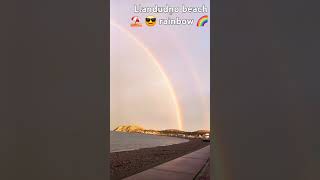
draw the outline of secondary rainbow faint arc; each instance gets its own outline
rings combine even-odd
[[[182,60],[184,60],[185,64],[190,70],[189,72],[191,73],[193,79],[196,84],[196,86],[195,86],[198,90],[199,92],[203,92],[203,88],[201,88],[202,86],[200,85],[201,83],[199,75],[196,73],[191,63],[190,56],[189,57],[187,52],[183,47],[185,46],[179,45],[175,42],[179,42],[177,38],[177,36],[175,32],[170,32],[174,35],[170,37],[175,39],[172,42],[177,45],[175,47],[180,51],[182,56],[183,56]],[[207,98],[203,98],[205,97],[201,98],[202,103],[203,107],[205,110],[209,110],[207,104],[208,106],[208,103]],[[206,114],[205,113],[203,117],[205,118],[205,119],[210,121],[210,116],[209,116]]]
[[[140,41],[135,37],[132,33],[121,26],[110,20],[110,25],[111,25],[117,28],[121,31],[127,34],[130,38],[136,42],[138,46],[144,50],[154,63],[164,79],[167,85],[171,96],[173,100],[174,105],[176,110],[176,116],[179,130],[182,130],[182,115],[178,101],[177,97],[172,84],[171,83],[168,77],[164,71],[162,67],[158,61],[149,49]]]

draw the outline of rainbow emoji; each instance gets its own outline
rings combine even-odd
[[[208,22],[208,15],[205,15],[200,18],[199,19],[197,22],[197,25],[198,27],[203,26]]]

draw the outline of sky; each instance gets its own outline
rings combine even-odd
[[[193,131],[201,129],[210,129],[210,16],[209,21],[204,27],[200,27],[183,25],[161,25],[157,24],[153,27],[149,27],[144,24],[144,18],[149,15],[155,16],[157,20],[162,19],[179,17],[181,19],[195,19],[195,23],[201,16],[210,14],[209,0],[202,0],[198,1],[190,0],[181,1],[177,0],[164,1],[146,0],[142,1],[134,0],[111,0],[110,51],[110,80],[111,84],[110,95],[110,111],[111,115],[110,120],[110,128],[113,129],[120,125],[138,125],[148,129],[179,129],[187,131]],[[205,4],[209,11],[208,13],[175,13],[171,15],[167,14],[151,13],[134,13],[134,4],[144,6],[164,6],[167,4],[170,6],[201,6]],[[131,16],[139,16],[142,21],[143,27],[131,27]]]

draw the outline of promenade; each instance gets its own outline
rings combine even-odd
[[[208,146],[183,156],[162,164],[129,177],[125,178],[125,180],[165,180],[191,180],[197,176],[197,175],[205,165],[210,155],[210,145],[208,145]]]

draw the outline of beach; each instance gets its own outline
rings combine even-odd
[[[183,143],[165,146],[161,146],[150,148],[145,148],[136,150],[119,152],[110,153],[110,167],[111,179],[114,180],[121,179],[151,168],[155,166],[174,159],[194,151],[202,148],[210,144],[209,142],[204,142],[200,139],[190,139],[190,141]]]

